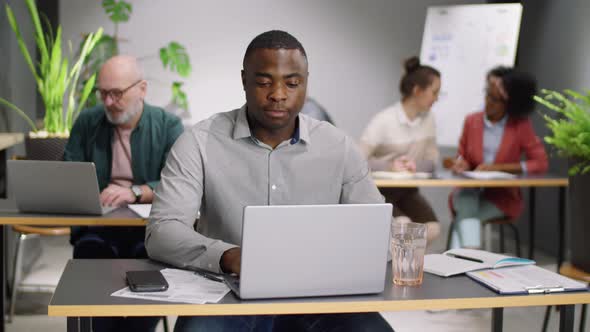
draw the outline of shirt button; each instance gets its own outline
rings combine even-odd
[[[271,187],[272,190],[276,190],[277,186],[273,184]]]

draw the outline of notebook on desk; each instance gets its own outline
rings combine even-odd
[[[94,163],[86,162],[46,161],[32,160],[7,160],[7,175],[12,184],[13,192],[19,210],[25,212],[71,214],[80,214],[101,215],[112,211],[116,207],[103,207],[100,203],[100,195]]]
[[[390,226],[392,215],[392,204],[344,204],[337,205],[249,206],[245,208],[243,216],[241,269],[240,278],[226,277],[226,281],[232,290],[242,299],[303,297],[378,293],[384,290],[385,278],[390,239]]]
[[[424,271],[436,275],[447,277],[471,271],[486,269],[493,269],[511,266],[535,264],[535,261],[523,258],[508,256],[489,252],[481,250],[469,249],[452,249],[440,254],[433,254],[425,255],[424,262]]]

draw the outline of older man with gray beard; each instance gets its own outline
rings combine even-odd
[[[151,203],[153,196],[153,190],[160,180],[160,173],[171,147],[183,130],[180,119],[162,109],[146,104],[144,100],[147,89],[147,83],[143,77],[143,72],[135,58],[130,56],[120,55],[109,59],[100,70],[98,78],[98,95],[104,104],[82,111],[79,115],[72,129],[64,154],[64,160],[91,162],[95,164],[99,186],[101,203],[108,206],[125,206],[132,203]],[[74,247],[73,258],[148,258],[144,245],[145,227],[73,227],[70,242]],[[93,331],[153,331],[158,320],[153,318],[108,318],[93,320]]]

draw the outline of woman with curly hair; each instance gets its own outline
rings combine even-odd
[[[542,142],[535,133],[529,116],[534,110],[535,105],[533,97],[536,91],[536,81],[531,75],[506,67],[496,67],[488,73],[484,111],[471,114],[466,117],[462,134],[460,139],[457,158],[450,167],[456,173],[470,170],[481,171],[502,171],[516,174],[539,173],[546,172],[548,165],[547,156]],[[455,190],[450,197],[450,207],[456,223],[452,236],[451,247],[481,248],[481,222],[503,217],[508,217],[513,220],[523,212],[523,202],[521,193],[519,188],[465,188]]]

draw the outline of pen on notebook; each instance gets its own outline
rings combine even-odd
[[[462,259],[471,261],[481,263],[483,263],[483,261],[479,259],[470,257],[468,257],[461,255],[449,253],[447,253],[447,255],[452,257]]]
[[[224,279],[220,277],[218,277],[202,271],[194,271],[195,274],[210,280],[218,282],[224,282]]]

